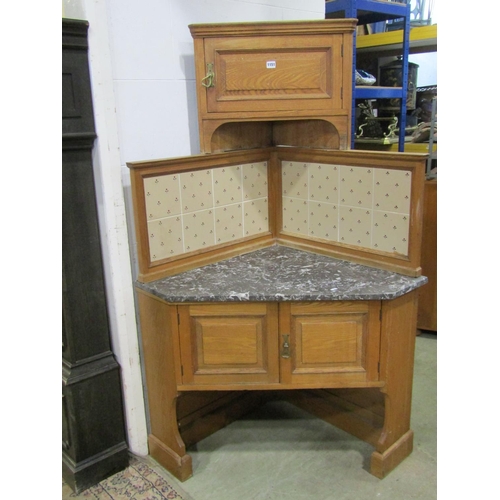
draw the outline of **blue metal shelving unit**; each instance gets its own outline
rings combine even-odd
[[[352,98],[351,135],[351,147],[354,148],[355,132],[355,119],[356,99],[391,99],[396,98],[400,99],[400,111],[398,123],[400,131],[405,131],[406,125],[408,74],[409,38],[410,30],[410,4],[408,0],[404,0],[400,2],[379,0],[331,0],[325,2],[325,18],[358,18],[358,25],[372,24],[381,21],[403,19],[402,70],[402,87],[398,88],[393,87],[365,86],[355,86],[356,56],[356,32],[354,32],[353,45]],[[401,132],[398,141],[398,150],[404,152],[405,134]]]

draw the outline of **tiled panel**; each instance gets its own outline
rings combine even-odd
[[[297,162],[286,162],[286,167],[282,168],[282,192],[283,196],[303,199],[308,200],[308,164]]]
[[[373,169],[358,167],[342,166],[339,168],[340,184],[339,204],[351,206],[360,207],[372,207],[373,199]]]
[[[214,213],[214,209],[210,209],[186,214],[182,216],[183,224],[183,234],[185,251],[188,252],[213,246],[215,242]]]
[[[406,255],[408,251],[409,217],[411,189],[411,173],[402,170],[310,163],[282,162],[283,230],[288,233],[357,246]]]
[[[216,243],[218,244],[227,242],[238,239],[243,237],[243,217],[242,202],[235,205],[230,205],[218,208],[215,209],[215,227]]]
[[[373,226],[373,247],[379,250],[390,252],[396,252],[407,256],[408,250],[409,216],[405,214],[390,212],[374,211]]]
[[[339,167],[335,165],[315,164],[309,164],[309,196],[311,200],[318,201],[324,201],[330,203],[338,203],[339,187],[338,183],[339,179],[338,173]]]
[[[283,229],[288,232],[294,233],[307,236],[309,226],[308,201],[306,200],[288,197],[283,197]]]
[[[375,179],[374,194],[377,200],[374,206],[374,209],[408,214],[410,207],[411,173],[407,171],[403,171],[383,169],[376,169],[374,179]]]
[[[344,206],[340,206],[339,212],[339,241],[347,244],[364,247],[371,247],[371,237],[372,215],[372,211],[364,208],[360,208]]]
[[[212,170],[204,170],[184,173],[180,174],[182,208],[182,212],[185,213],[212,208],[214,203],[213,198],[213,193]]]
[[[169,216],[176,215],[181,213],[181,209],[179,175],[164,176],[147,178],[144,180],[146,207],[148,220],[153,220]]]
[[[267,197],[268,191],[267,162],[260,162],[258,163],[254,163],[242,165],[242,175],[243,197],[243,201],[255,200],[255,199]]]
[[[159,260],[175,256],[183,253],[182,224],[181,216],[176,216],[160,219],[148,222],[148,228],[150,248],[151,260]]]
[[[218,168],[213,170],[213,176],[215,200],[215,207],[242,202],[242,185],[241,166],[229,166],[231,167]]]
[[[260,198],[252,201],[248,201],[243,204],[244,210],[244,236],[251,236],[270,231],[269,230],[269,219],[268,198]]]
[[[309,209],[309,235],[316,238],[325,239],[332,241],[338,241],[339,213],[338,206],[331,203],[311,201],[308,203]]]
[[[176,256],[181,254],[206,248],[218,244],[232,242],[247,236],[255,236],[269,231],[268,189],[267,162],[255,163],[158,176],[145,179],[144,187],[148,225],[150,256],[152,262]]]

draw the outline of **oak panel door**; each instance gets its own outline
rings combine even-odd
[[[317,35],[308,37],[299,36],[246,38],[214,38],[205,40],[205,62],[212,64],[215,75],[213,87],[207,88],[207,112],[214,113],[228,112],[314,110],[329,111],[342,108],[341,90],[342,82],[342,58],[341,53],[342,35]]]
[[[178,305],[179,317],[179,329],[181,353],[182,379],[183,384],[206,385],[278,383],[279,379],[278,310],[278,305],[271,303],[253,303],[243,304],[226,303],[222,304]]]
[[[286,303],[280,304],[281,368],[281,384],[316,385],[332,386],[343,385],[347,386],[378,381],[379,377],[378,368],[380,344],[380,301],[358,301],[354,302]]]

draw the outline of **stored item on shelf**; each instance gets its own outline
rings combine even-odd
[[[357,68],[356,73],[355,84],[357,85],[361,85],[368,86],[372,85],[376,82],[376,78],[374,76],[367,72],[363,70],[358,70]]]
[[[412,135],[412,142],[416,143],[427,142],[429,141],[432,127],[430,122],[421,122],[415,130]],[[437,124],[435,124],[434,136],[433,138],[434,142],[437,142]]]
[[[400,56],[397,60],[380,67],[380,85],[388,87],[402,87],[402,79],[403,65],[402,58]],[[408,77],[407,100],[407,110],[413,110],[416,106],[416,94],[418,69],[419,65],[408,61]],[[399,110],[399,99],[388,99],[381,102],[380,108],[389,109],[395,109]]]
[[[397,116],[381,117],[375,116],[375,112],[373,109],[371,100],[367,100],[363,103],[359,103],[358,107],[361,111],[359,116],[356,137],[358,139],[368,139],[391,138],[396,138],[395,131],[398,121]]]
[[[433,85],[431,86],[417,87],[417,108],[420,108],[419,122],[430,122],[432,115],[432,106],[433,98],[437,97],[437,85]]]
[[[396,129],[398,120],[396,116],[391,117],[367,118],[365,122],[359,126],[358,133],[356,137],[365,139],[372,138],[396,138]]]

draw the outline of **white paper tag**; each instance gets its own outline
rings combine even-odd
[[[276,68],[276,61],[267,61],[266,64],[266,68],[268,69],[272,69]]]

